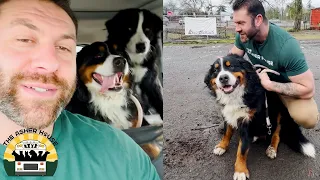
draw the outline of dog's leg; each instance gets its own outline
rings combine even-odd
[[[228,147],[230,142],[230,140],[233,134],[234,130],[232,127],[233,126],[227,125],[226,132],[225,130],[224,135],[222,139],[219,144],[215,146],[214,153],[216,155],[220,155],[224,154]]]
[[[246,140],[244,138],[240,138],[237,152],[237,156],[235,164],[235,172],[233,178],[235,180],[246,180],[246,178],[249,178],[249,172],[247,168],[247,157],[249,149],[249,147],[245,147],[250,143],[249,140]],[[242,141],[241,139],[242,139],[249,142],[246,142],[242,143]]]
[[[141,145],[141,147],[148,155],[151,159],[152,160],[156,159],[159,155],[161,151],[159,147],[157,145],[150,143],[145,144]]]
[[[142,93],[146,95],[148,97],[148,101],[151,105],[157,112],[160,116],[163,121],[163,96],[162,87],[159,80],[157,78],[156,72],[148,71],[147,72],[147,73],[142,80],[140,86]],[[152,78],[147,78],[150,77]]]
[[[272,136],[270,145],[269,146],[266,151],[266,155],[271,159],[277,158],[276,157],[277,151],[280,140],[280,133],[281,127],[280,122],[281,118],[281,114],[279,112],[277,119],[277,124],[276,129]]]

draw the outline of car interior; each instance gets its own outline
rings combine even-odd
[[[71,0],[71,7],[77,17],[79,26],[78,25],[77,48],[78,53],[81,49],[81,48],[96,41],[102,41],[106,40],[107,33],[105,29],[105,22],[109,19],[113,17],[119,10],[130,8],[135,8],[146,9],[158,15],[162,20],[163,6],[163,0],[134,0],[136,1],[129,0],[93,0],[89,1],[85,0]],[[138,144],[144,141],[148,141],[147,137],[148,138],[152,137],[156,138],[155,136],[156,132],[159,132],[159,129],[135,128],[137,129],[132,129],[124,130],[127,134],[135,140]],[[152,162],[155,166],[158,173],[161,179],[163,179],[163,152],[160,157]],[[159,63],[157,61],[159,75],[159,79],[161,83],[163,82],[162,73],[162,56]],[[149,135],[145,135],[147,130]]]

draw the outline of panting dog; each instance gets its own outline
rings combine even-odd
[[[127,53],[130,58],[129,59],[130,70],[132,71],[133,79],[133,89],[141,103],[145,114],[148,114],[150,110],[155,110],[160,116],[162,122],[163,116],[163,97],[162,86],[159,80],[157,68],[157,64],[160,60],[161,55],[162,41],[160,37],[162,33],[162,20],[155,14],[148,10],[131,8],[133,9],[127,9],[121,10],[112,18],[105,23],[107,34],[107,38],[106,43],[115,51],[119,51]]]
[[[132,128],[137,128],[141,127],[143,119],[143,113],[142,108],[139,102],[132,94],[131,86],[132,80],[130,73],[126,55],[119,53],[110,53],[109,48],[105,42],[95,42],[82,48],[77,55],[77,75],[78,79],[77,84],[77,88],[70,102],[65,109],[68,111],[86,116],[99,121],[105,122],[119,129],[126,130]],[[156,142],[149,142],[141,145],[142,149],[144,149],[151,159],[155,159],[159,156],[162,147]]]
[[[128,87],[130,83],[130,75],[128,63],[122,54],[111,54],[107,45],[103,42],[95,42],[82,48],[80,52],[77,55],[77,76],[78,78],[76,91],[70,102],[67,106],[66,109],[74,113],[77,113],[109,124],[120,129],[127,129],[133,127],[141,127],[138,116],[138,110],[137,106],[132,98],[131,92]]]
[[[228,148],[232,136],[235,131],[239,133],[239,141],[235,164],[234,180],[244,180],[249,177],[249,171],[246,163],[251,143],[259,137],[266,137],[270,144],[266,151],[266,155],[272,159],[276,158],[278,147],[280,140],[288,145],[290,148],[307,156],[315,157],[315,148],[303,134],[298,124],[295,123],[288,111],[276,93],[267,91],[262,86],[260,80],[253,65],[242,57],[232,54],[224,57],[219,58],[215,61],[206,75],[204,81],[207,86],[216,100],[222,107],[222,113],[226,125],[224,134],[222,139],[215,147],[213,152],[217,155],[221,155],[225,153]]]

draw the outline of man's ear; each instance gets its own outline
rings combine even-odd
[[[263,16],[260,14],[258,14],[255,18],[255,25],[256,27],[260,27],[263,22]]]

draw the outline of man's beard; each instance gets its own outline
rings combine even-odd
[[[70,85],[66,80],[58,78],[56,75],[48,76],[43,75],[39,74],[27,74],[19,73],[13,76],[10,80],[10,82],[5,82],[5,76],[0,70],[0,82],[1,86],[0,93],[0,111],[17,124],[25,128],[30,128],[41,129],[45,128],[54,123],[57,118],[65,107],[70,101],[75,90],[76,86],[75,79]],[[50,100],[35,100],[29,99],[25,97],[21,97],[21,93],[19,96],[19,91],[21,91],[21,81],[30,81],[34,82],[51,84],[55,85],[57,89],[58,97],[54,99]]]
[[[250,40],[251,40],[256,36],[259,31],[260,30],[255,27],[253,25],[252,28],[251,27],[247,34],[247,38]]]
[[[247,42],[248,40],[252,40],[258,33],[260,30],[256,28],[256,27],[252,25],[248,32],[244,35],[246,35],[246,39],[244,40],[241,39],[242,42]]]

